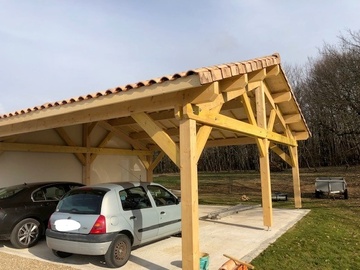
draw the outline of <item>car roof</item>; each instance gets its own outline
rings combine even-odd
[[[22,186],[32,188],[34,188],[48,185],[59,184],[69,184],[80,185],[84,185],[81,183],[76,182],[60,181],[52,181],[54,182],[49,181],[45,181],[41,182],[25,182],[21,184],[5,186],[0,188],[5,188],[19,186],[19,187]]]
[[[141,182],[135,181],[133,182],[130,181],[126,182],[116,182],[100,183],[87,186],[83,187],[84,188],[88,187],[91,188],[105,188],[110,189],[118,187],[122,187],[125,189],[132,187],[141,186],[146,186],[150,184],[155,184],[152,182]]]

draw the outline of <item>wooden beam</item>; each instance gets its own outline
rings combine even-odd
[[[102,148],[106,146],[109,141],[113,138],[115,134],[112,132],[108,132],[106,135],[97,146],[97,148]],[[95,160],[98,155],[96,154],[92,154],[91,157],[91,163]]]
[[[192,88],[191,91],[184,91],[183,96],[184,97],[183,102],[186,103],[191,103],[195,104],[202,103],[210,102],[214,101],[216,97],[220,94],[219,87],[219,82],[215,82],[211,83],[211,84],[196,88]]]
[[[48,108],[9,118],[0,119],[0,127],[32,120],[42,119],[50,117],[83,111],[85,106],[86,109],[92,109],[140,99],[143,99],[147,97],[152,98],[156,96],[161,96],[165,93],[173,93],[187,89],[202,86],[199,79],[198,75],[192,75],[184,77],[171,81],[171,80],[146,86],[142,86],[134,91],[125,91],[110,95],[84,100],[80,102],[67,104]],[[74,120],[73,118],[69,118],[70,122]],[[90,123],[94,121],[86,121]]]
[[[173,108],[176,103],[181,101],[182,91],[192,88],[201,87],[201,83],[197,74],[177,79],[173,81],[167,81],[139,88],[134,91],[132,90],[120,92],[114,94],[63,105],[48,108],[8,118],[0,119],[0,133],[2,137],[12,135],[31,132],[60,127],[104,120],[128,116],[132,113],[147,111],[151,110],[155,111],[159,111]]]
[[[86,153],[106,155],[121,155],[128,156],[147,155],[151,155],[153,151],[145,150],[132,150],[128,149],[106,148],[100,148],[92,147],[88,148],[86,147],[72,146],[50,145],[36,144],[14,143],[0,143],[0,151],[26,152],[34,152],[57,153],[66,153],[70,154],[77,153]]]
[[[246,88],[247,93],[248,92],[251,92],[260,87],[260,83],[262,82],[259,81],[256,81],[252,82],[248,82],[248,83],[245,88]]]
[[[287,102],[291,100],[292,96],[290,92],[280,92],[282,93],[278,93],[272,94],[272,97],[274,101],[274,103],[278,104],[279,103]]]
[[[284,120],[282,115],[277,105],[274,100],[272,95],[268,89],[268,88],[266,84],[263,84],[263,89],[266,97],[269,102],[269,103],[273,109],[275,109],[276,114],[278,118],[278,119],[282,125],[284,129],[286,129],[286,125],[285,120]]]
[[[271,151],[272,150],[275,153],[282,159],[291,166],[294,166],[293,161],[289,155],[287,154],[276,145],[275,144],[271,142],[269,147]]]
[[[153,171],[155,168],[163,158],[165,155],[166,154],[162,151],[161,151],[154,161],[152,161],[149,167],[150,168],[148,169]]]
[[[111,126],[110,124],[105,121],[99,121],[97,125],[107,130],[112,132],[117,136],[128,143],[134,148],[136,149],[140,149],[144,150],[147,149],[146,145],[142,144],[139,140],[135,140],[128,136],[130,135],[126,134],[120,130],[115,127]]]
[[[180,161],[179,148],[166,132],[164,132],[162,128],[157,125],[146,113],[137,113],[131,115],[135,121],[139,124],[141,128],[145,130],[154,142],[156,142],[160,147],[169,157],[178,167],[180,165]]]
[[[268,121],[267,126],[268,131],[272,131],[273,130],[276,117],[276,111],[273,107],[273,109],[271,109]]]
[[[83,164],[82,169],[82,183],[84,183],[86,185],[90,185],[91,179],[90,175],[91,173],[91,154],[89,153],[85,153],[85,164]],[[90,138],[89,134],[90,135],[89,124],[85,123],[87,124],[83,124],[82,135],[82,137],[83,147],[88,148],[91,146]]]
[[[212,127],[204,125],[203,127],[202,125],[197,133],[197,137],[196,139],[197,145],[196,159],[197,163],[205,146],[210,134],[212,130]],[[215,113],[219,113],[221,109],[221,105],[211,110]]]
[[[247,137],[244,137],[240,138],[233,138],[217,140],[208,140],[205,146],[206,148],[209,147],[227,146],[232,145],[241,145],[256,144],[255,139],[256,138]]]
[[[286,124],[298,123],[298,122],[302,121],[301,115],[299,114],[289,114],[287,115],[283,115],[284,120]]]
[[[266,68],[266,78],[277,76],[280,72],[280,66],[278,65],[274,65],[276,66],[271,66]]]
[[[129,137],[136,140],[151,139],[151,137],[144,131],[141,131],[137,132],[131,132],[129,135]],[[179,134],[179,128],[175,127],[176,128],[169,128],[163,131],[165,132],[170,136],[178,136]]]
[[[182,269],[197,270],[199,269],[199,260],[200,256],[199,249],[199,225],[198,202],[198,185],[197,164],[196,157],[197,153],[196,146],[196,122],[191,119],[182,119],[180,122],[180,169],[181,191],[181,201],[182,223]]]
[[[217,114],[210,111],[201,111],[195,114],[191,105],[187,105],[184,114],[187,117],[209,126],[217,127],[221,129],[229,130],[235,132],[257,138],[265,139],[266,138],[273,141],[283,144],[296,146],[297,145],[296,141],[285,136],[274,132],[270,132],[263,128],[244,122],[238,120],[221,114]]]
[[[115,127],[126,126],[134,124],[136,124],[135,120],[130,116],[126,117],[124,117],[115,119],[111,119],[107,121],[109,124]],[[149,116],[155,121],[164,120],[174,118],[174,114],[173,109],[169,109],[169,110],[158,112],[148,113]]]
[[[270,174],[269,149],[269,142],[267,138],[264,138],[263,141],[265,154],[259,157],[260,159],[260,170],[261,186],[262,198],[263,218],[263,222],[264,226],[271,227],[273,223],[272,208],[272,204],[271,183]],[[256,110],[258,126],[266,130],[267,126],[266,109],[264,89],[263,82],[260,87],[255,90]]]
[[[266,70],[264,67],[263,69],[256,71],[248,73],[248,80],[249,84],[251,82],[257,82],[255,81],[262,82],[266,77]]]
[[[244,89],[248,82],[248,75],[246,74],[242,74],[244,75],[241,75],[233,77],[226,79],[220,81],[220,86],[221,92],[230,92],[235,90]]]
[[[257,126],[256,118],[255,117],[250,101],[246,92],[241,96],[241,100],[243,104],[245,111],[246,114],[250,124]],[[259,138],[255,138],[256,143],[259,151],[260,155],[263,156],[266,154],[264,147],[263,141]]]
[[[90,136],[97,125],[97,122],[91,122],[93,123],[89,123],[88,132],[89,132],[89,136]]]
[[[294,131],[296,132],[293,131],[292,133],[294,137],[297,141],[302,140],[307,140],[309,137],[309,133],[307,132],[298,132]]]
[[[70,137],[67,133],[64,128],[56,128],[55,130],[57,133],[67,145],[72,146],[77,146],[73,140]],[[86,162],[85,156],[83,154],[79,153],[73,153],[83,166],[84,166]]]
[[[201,109],[199,110],[210,110],[216,107],[226,104],[242,95],[246,92],[246,89],[244,88],[240,88],[242,89],[233,90],[229,92],[224,92],[217,97],[213,102],[199,104],[195,104]]]
[[[293,161],[292,172],[293,178],[294,198],[295,204],[295,208],[302,208],[301,195],[300,181],[300,177],[298,161],[298,154],[297,147],[295,147],[289,146],[289,150],[291,158]]]

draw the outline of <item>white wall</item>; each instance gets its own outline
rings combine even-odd
[[[92,165],[91,176],[91,183],[114,182],[137,181],[146,181],[146,177],[145,170],[142,164],[137,157],[131,156],[117,156],[108,155],[104,156],[98,156]]]
[[[0,157],[0,187],[28,182],[49,181],[56,181],[56,180],[82,182],[82,167],[75,157],[71,154],[34,153],[26,152],[5,152]]]
[[[72,154],[45,153],[27,152],[4,152],[0,154],[0,187],[28,182],[47,181],[69,181],[82,182],[82,166],[78,159]],[[136,156],[98,155],[92,164],[90,175],[91,179],[91,184],[103,182],[140,181],[146,181],[146,170]],[[16,142],[21,143],[46,144],[51,144],[64,145],[63,141],[54,130],[44,131],[21,135],[17,138]],[[81,145],[82,131],[81,126],[66,127],[66,131],[69,136],[77,145]],[[92,134],[91,139],[92,146],[96,146],[105,135],[105,131],[97,127]],[[115,137],[108,143],[107,147],[118,147],[126,149],[130,149],[129,144]]]

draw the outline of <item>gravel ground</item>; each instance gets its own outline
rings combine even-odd
[[[26,270],[35,270],[33,269],[40,270],[75,270],[75,268],[58,264],[48,263],[48,262],[32,259],[22,257],[5,253],[4,252],[0,252],[0,269],[3,270],[13,270],[17,269]]]

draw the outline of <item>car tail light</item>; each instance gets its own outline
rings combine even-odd
[[[104,216],[102,215],[100,215],[94,224],[90,232],[90,234],[99,234],[106,233],[106,221]]]

